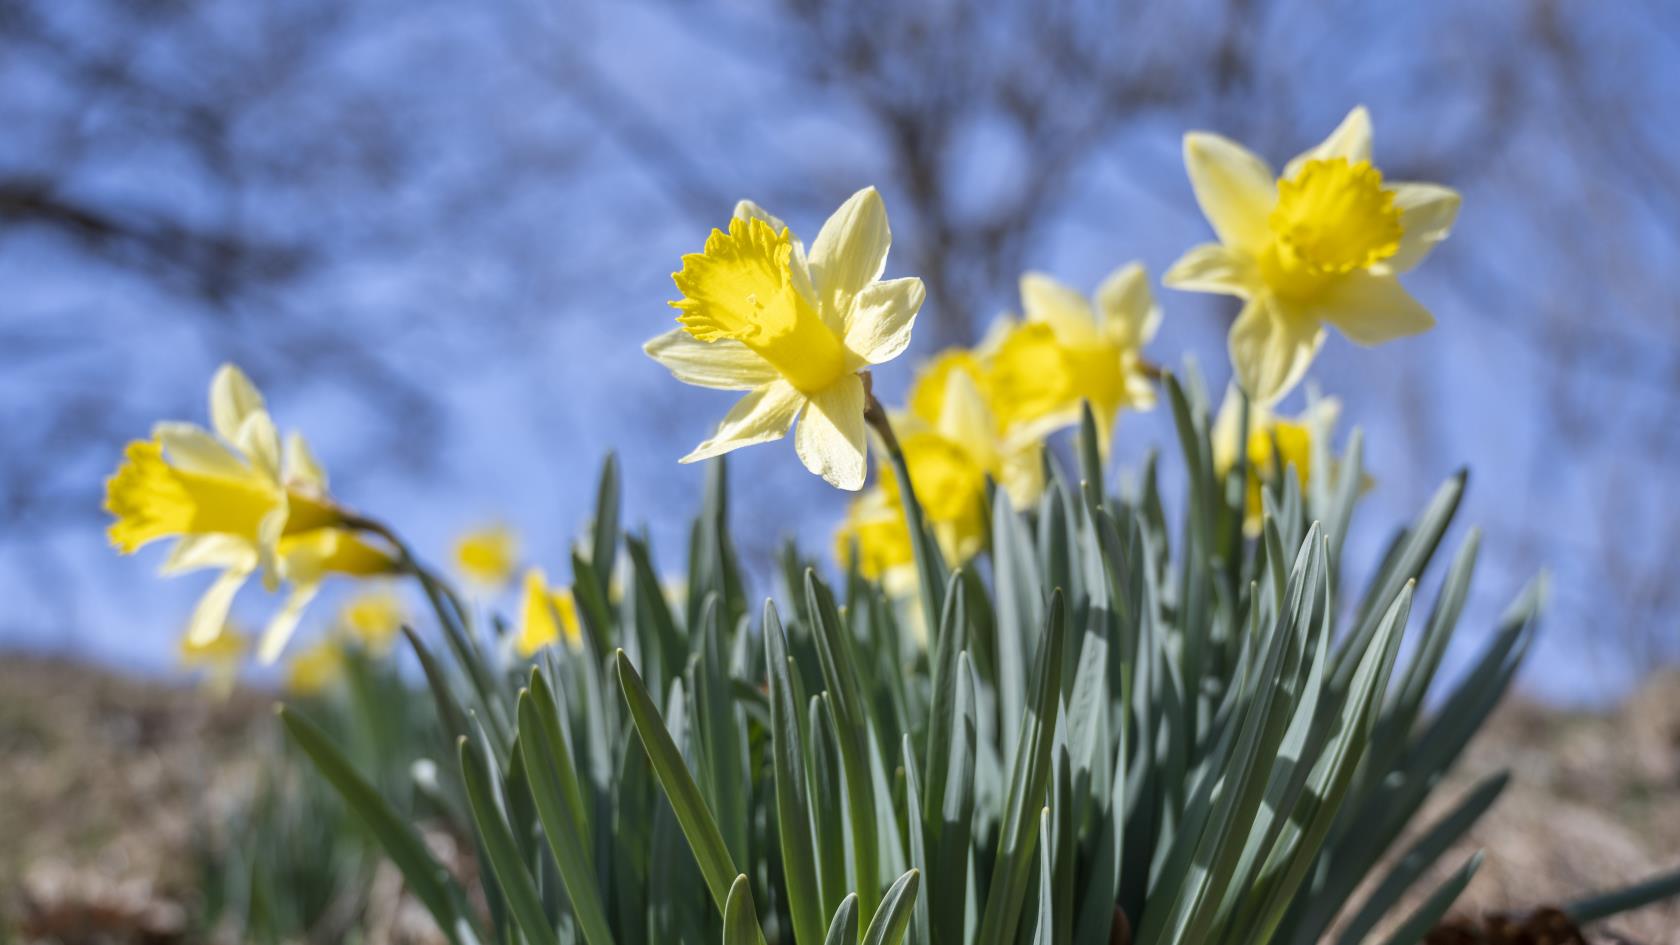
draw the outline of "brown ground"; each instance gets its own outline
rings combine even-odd
[[[0,657],[0,910],[0,942],[9,923],[65,928],[64,941],[172,941],[185,925],[193,881],[189,850],[195,823],[209,822],[250,777],[252,754],[274,735],[267,697],[246,693],[220,703],[197,691],[126,679],[83,667],[6,654]],[[1470,910],[1521,908],[1559,902],[1680,865],[1680,672],[1656,678],[1617,711],[1599,714],[1556,712],[1516,698],[1507,703],[1441,793],[1452,800],[1480,774],[1509,766],[1515,782],[1474,833],[1475,845],[1488,849],[1488,859],[1460,906]],[[1598,940],[1680,945],[1680,905],[1624,916],[1596,931]],[[101,936],[100,926],[150,930],[143,935]],[[1457,864],[1469,849],[1446,858]]]

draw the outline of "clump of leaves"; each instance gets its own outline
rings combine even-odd
[[[1126,496],[1107,493],[1089,414],[1080,435],[1077,479],[1049,457],[1050,484],[1037,508],[1014,510],[1001,493],[992,498],[990,552],[966,569],[948,569],[906,490],[921,590],[910,611],[854,572],[833,587],[791,547],[780,558],[772,597],[751,605],[731,538],[724,464],[716,462],[687,549],[687,598],[668,603],[649,541],[621,530],[617,465],[606,463],[593,527],[572,558],[582,645],[547,650],[531,665],[509,665],[449,587],[415,566],[437,613],[447,658],[411,635],[454,756],[436,790],[478,844],[489,914],[478,914],[396,807],[302,714],[283,712],[286,728],[360,814],[452,942],[733,943],[916,945],[1274,943],[1362,942],[1383,922],[1396,943],[1421,942],[1477,870],[1477,854],[1420,896],[1408,894],[1501,793],[1504,773],[1477,784],[1432,823],[1411,830],[1426,799],[1498,702],[1532,641],[1544,583],[1523,590],[1455,687],[1430,695],[1468,594],[1479,542],[1473,530],[1451,554],[1421,616],[1412,611],[1466,487],[1462,473],[1445,482],[1413,523],[1396,531],[1376,572],[1357,595],[1347,589],[1341,554],[1360,495],[1361,441],[1357,431],[1339,457],[1315,443],[1314,476],[1304,493],[1295,475],[1268,476],[1260,537],[1244,537],[1247,468],[1215,472],[1205,396],[1166,379],[1182,454],[1183,514],[1171,525],[1154,457]],[[608,579],[622,559],[622,592]]]

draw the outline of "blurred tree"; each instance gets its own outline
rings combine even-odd
[[[1664,475],[1679,454],[1680,283],[1671,269],[1680,228],[1680,147],[1671,95],[1680,11],[1654,0],[1598,11],[1542,0],[1336,8],[1302,0],[1208,0],[1144,4],[1059,0],[1033,4],[678,0],[608,5],[194,0],[15,0],[0,6],[0,276],[18,285],[0,322],[0,396],[29,406],[0,427],[0,498],[11,536],[93,518],[95,485],[119,440],[158,416],[194,412],[206,360],[236,355],[258,376],[322,379],[319,396],[372,405],[380,436],[334,464],[418,476],[436,456],[431,435],[467,406],[432,381],[455,365],[495,359],[501,376],[554,402],[547,361],[571,347],[597,349],[615,367],[649,331],[674,258],[744,194],[807,226],[865,181],[887,191],[897,238],[892,267],[928,283],[920,350],[971,339],[1012,297],[1024,265],[1111,265],[1110,251],[1165,262],[1202,233],[1176,153],[1184,128],[1216,128],[1277,159],[1318,138],[1357,100],[1377,111],[1379,160],[1391,177],[1448,181],[1468,196],[1459,234],[1418,278],[1453,340],[1431,338],[1379,358],[1324,359],[1319,376],[1396,452],[1383,484],[1413,502],[1439,473],[1401,455],[1467,456],[1488,436],[1518,452],[1480,509],[1501,568],[1559,567],[1564,621],[1622,627],[1670,653],[1680,565],[1665,547],[1680,530],[1680,490]],[[1220,351],[1228,304],[1176,296],[1168,346]],[[637,412],[631,399],[586,409],[654,437],[691,438],[711,404]],[[570,468],[574,442],[532,438],[554,468]],[[153,377],[160,350],[182,377]]]

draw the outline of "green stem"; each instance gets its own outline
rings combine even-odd
[[[341,523],[344,527],[373,534],[390,544],[398,552],[398,570],[415,578],[439,619],[446,639],[473,688],[486,724],[497,737],[494,743],[498,750],[512,743],[512,726],[505,707],[497,697],[499,691],[494,680],[475,647],[469,628],[469,618],[464,604],[445,580],[419,560],[410,547],[390,526],[374,518],[346,510],[341,513]]]

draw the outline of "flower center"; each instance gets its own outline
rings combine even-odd
[[[759,354],[796,387],[810,394],[829,386],[847,373],[847,354],[841,339],[829,328],[811,302],[795,286],[792,268],[793,240],[785,227],[780,233],[760,219],[732,219],[727,233],[714,229],[702,252],[683,257],[683,269],[672,277],[685,298],[671,304],[683,312],[677,319],[691,335],[703,341],[738,340]]]
[[[123,464],[107,484],[106,509],[117,517],[108,530],[112,541],[127,553],[154,539],[189,534],[225,533],[255,539],[261,522],[282,500],[281,493],[254,476],[247,481],[182,470],[170,465],[160,443],[148,440],[129,444]]]
[[[1299,294],[1320,285],[1325,278],[1368,267],[1397,253],[1402,232],[1401,213],[1394,203],[1395,191],[1383,187],[1382,174],[1367,161],[1351,163],[1345,158],[1310,160],[1292,177],[1278,182],[1278,200],[1268,220],[1275,244],[1260,262],[1268,282]]]

